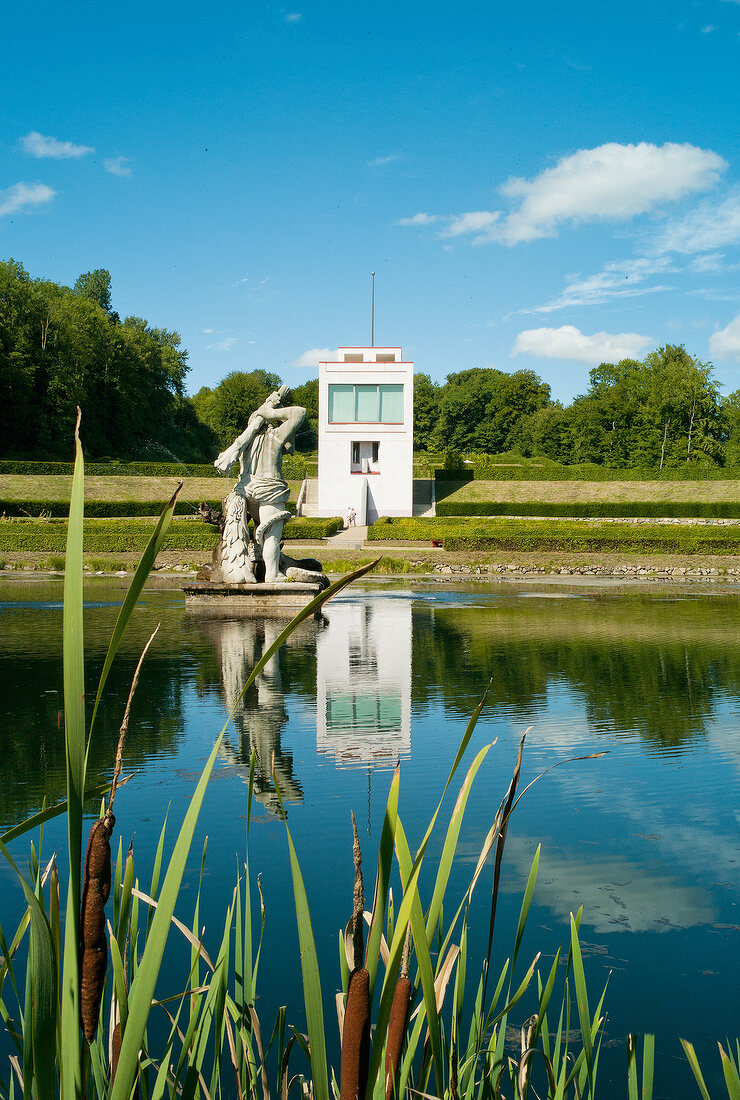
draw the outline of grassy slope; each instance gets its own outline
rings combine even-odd
[[[88,477],[85,483],[85,497],[90,500],[165,500],[169,498],[180,480],[175,477],[118,476]],[[71,488],[71,477],[64,475],[0,475],[0,499],[13,500],[69,500]],[[182,499],[194,502],[217,499],[226,495],[234,484],[234,478],[183,478]],[[294,500],[300,488],[300,482],[288,482]]]
[[[479,501],[567,501],[580,502],[603,501],[642,501],[655,500],[678,501],[737,501],[740,497],[740,481],[666,481],[640,482],[486,481],[476,481],[464,483],[443,483],[437,485],[437,499],[462,502]]]

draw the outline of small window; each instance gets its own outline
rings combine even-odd
[[[395,362],[396,358],[395,353],[376,353],[376,362],[383,363]]]
[[[360,442],[352,442],[352,456],[351,461],[353,466],[360,466]]]
[[[372,442],[371,446],[372,450],[372,462],[377,464],[379,460],[379,442]]]
[[[363,357],[362,353],[344,353],[344,363],[363,363]]]

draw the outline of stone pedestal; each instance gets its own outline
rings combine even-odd
[[[244,584],[230,584],[210,582],[203,582],[183,587],[186,600],[186,611],[202,616],[230,618],[239,617],[277,617],[292,618],[298,611],[307,606],[322,589],[322,585],[315,583],[287,582]]]

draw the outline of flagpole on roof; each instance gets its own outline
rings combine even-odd
[[[372,281],[371,286],[371,347],[374,347],[374,317],[375,301],[374,286],[375,272],[371,271],[371,277]]]

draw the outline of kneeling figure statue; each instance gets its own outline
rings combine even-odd
[[[214,566],[211,579],[229,583],[256,583],[264,562],[264,582],[271,583],[290,579],[326,582],[318,562],[295,562],[281,554],[281,540],[284,522],[292,516],[286,507],[289,496],[289,488],[282,471],[283,454],[295,451],[295,434],[306,417],[306,410],[299,406],[281,404],[288,393],[288,386],[280,386],[249,418],[246,429],[216,458],[214,466],[225,475],[233,463],[239,461],[239,478],[224,503],[224,523],[221,540],[214,554]],[[249,518],[254,522],[254,537],[250,536]]]

